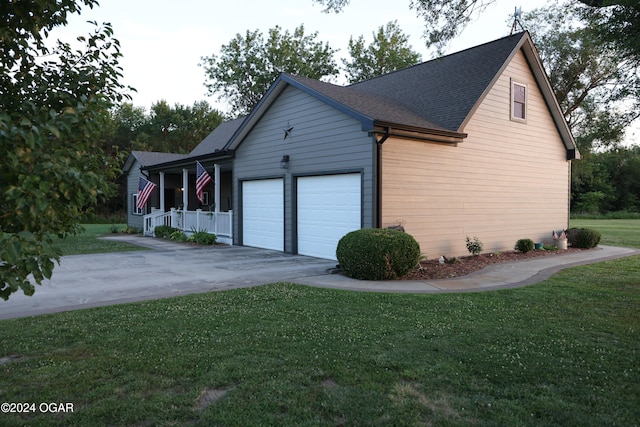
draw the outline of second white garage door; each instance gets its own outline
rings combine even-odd
[[[243,245],[284,251],[284,220],[283,179],[265,179],[267,180],[248,181],[242,182],[242,211]]]
[[[297,226],[298,254],[336,260],[335,252],[339,239],[349,232],[361,228],[361,174],[346,174],[308,177],[298,177],[297,182]]]

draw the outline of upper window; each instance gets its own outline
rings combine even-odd
[[[512,80],[511,87],[511,119],[518,121],[526,121],[527,117],[527,86],[523,84],[514,82]]]

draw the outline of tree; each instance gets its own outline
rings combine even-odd
[[[195,102],[191,107],[177,103],[171,106],[164,100],[153,103],[148,114],[144,107],[135,107],[130,103],[123,103],[115,108],[111,113],[114,131],[111,135],[111,140],[106,144],[118,146],[121,151],[129,152],[133,150],[154,151],[176,153],[188,153],[224,120],[223,114],[217,110],[212,108],[208,102],[204,101]]]
[[[620,57],[610,45],[601,43],[599,36],[600,29],[595,19],[585,16],[574,8],[560,5],[552,5],[525,14],[524,21],[531,30],[532,37],[535,42],[564,116],[576,137],[582,140],[581,151],[591,150],[594,143],[604,144],[615,143],[621,140],[626,126],[638,117],[640,77],[635,71],[635,66],[629,61]],[[586,136],[590,136],[589,144],[584,144]]]
[[[227,100],[231,106],[231,114],[237,116],[248,114],[258,102],[271,84],[281,72],[289,73],[316,79],[337,75],[338,69],[333,57],[334,52],[327,43],[316,42],[318,32],[305,36],[303,24],[291,34],[288,30],[283,33],[279,25],[270,30],[266,41],[259,31],[247,31],[244,37],[239,34],[226,45],[222,45],[220,57],[214,55],[200,58],[208,80],[205,84],[210,95],[219,93],[219,99]]]
[[[350,38],[348,49],[351,61],[343,60],[349,83],[354,83],[417,64],[421,61],[421,55],[413,51],[408,42],[408,38],[398,26],[397,21],[387,23],[386,27],[379,27],[378,32],[373,34],[373,42],[366,48],[364,39],[361,35],[357,40]]]
[[[602,0],[590,2],[602,6],[611,6],[609,7],[601,7],[595,10],[591,9],[584,9],[585,18],[592,19],[596,23],[598,30],[598,36],[601,42],[605,43],[622,57],[634,63],[636,67],[640,66],[640,2],[633,0],[603,1]]]
[[[115,176],[116,167],[102,151],[92,145],[100,135],[109,118],[108,109],[123,99],[123,86],[117,81],[121,76],[119,44],[110,25],[104,24],[87,36],[77,38],[84,46],[78,50],[58,40],[49,48],[46,43],[51,30],[66,23],[67,14],[80,12],[80,4],[93,7],[97,0],[35,0],[27,2],[3,2],[0,6],[0,68],[0,149],[3,154],[0,175],[0,296],[5,300],[20,289],[29,296],[36,291],[28,276],[39,284],[51,275],[60,254],[52,245],[52,236],[64,237],[80,230],[78,220],[84,208],[94,204],[107,190],[107,181]]]
[[[460,33],[471,20],[481,14],[490,5],[500,0],[412,0],[411,6],[425,22],[425,34],[428,46],[434,46],[441,48]],[[590,15],[595,11],[600,17],[601,36],[613,43],[620,49],[628,50],[636,59],[640,57],[640,43],[638,35],[640,31],[640,6],[637,0],[573,0],[571,4],[576,5],[588,6]],[[340,12],[351,0],[312,0],[314,2],[325,6],[325,12]]]

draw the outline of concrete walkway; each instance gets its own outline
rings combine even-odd
[[[499,289],[520,287],[540,282],[547,279],[555,273],[566,268],[636,255],[640,254],[640,250],[608,246],[600,246],[592,250],[569,253],[562,255],[534,258],[528,260],[491,265],[481,270],[462,277],[448,279],[426,280],[388,281],[363,281],[351,279],[343,275],[319,276],[301,279],[298,283],[314,286],[360,291],[367,291],[409,293],[473,292]]]
[[[107,239],[124,241],[154,250],[101,254],[63,256],[60,265],[55,267],[52,279],[36,287],[35,295],[29,298],[20,292],[12,295],[8,302],[0,301],[0,319],[16,318],[70,310],[213,291],[255,286],[284,281],[319,287],[361,291],[426,293],[479,291],[521,286],[541,281],[564,268],[634,255],[640,252],[634,249],[604,246],[592,250],[511,263],[497,264],[462,278],[425,281],[361,281],[327,272],[335,267],[335,261],[326,260],[274,251],[239,246],[197,247],[146,237],[129,235],[109,237]]]

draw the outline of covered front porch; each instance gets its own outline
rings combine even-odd
[[[194,231],[205,231],[211,234],[216,234],[218,243],[233,244],[233,211],[221,212],[197,210],[193,211],[187,211],[171,208],[169,212],[159,209],[153,208],[151,213],[144,216],[144,235],[153,236],[153,231],[157,225],[165,225],[179,229],[188,234]]]
[[[157,208],[152,207],[149,214],[144,215],[143,232],[145,236],[153,236],[153,231],[157,225],[166,225],[179,229],[188,234],[199,231],[215,234],[219,243],[233,244],[233,215],[231,197],[231,163],[223,161],[214,163],[204,160],[199,160],[213,181],[204,188],[202,202],[196,197],[196,162],[192,158],[187,161],[178,161],[168,164],[158,165],[158,169],[151,167],[147,171],[153,177],[152,181],[158,182],[158,190]]]

